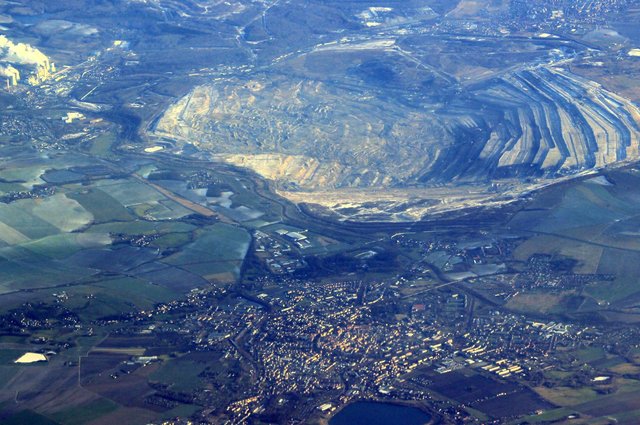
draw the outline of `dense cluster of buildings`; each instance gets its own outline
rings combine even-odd
[[[172,325],[156,324],[153,332],[180,331],[195,350],[222,349],[251,367],[254,383],[238,395],[236,401],[221,409],[231,423],[240,423],[249,416],[263,412],[272,401],[294,393],[304,399],[291,414],[301,420],[321,410],[327,414],[354,399],[396,397],[419,400],[431,398],[428,390],[419,390],[415,383],[424,369],[443,375],[466,367],[496,379],[526,379],[530,371],[543,369],[553,363],[549,354],[560,348],[566,350],[598,337],[596,332],[584,327],[551,321],[533,321],[523,316],[492,309],[472,314],[466,295],[461,293],[436,291],[421,295],[421,303],[403,300],[391,291],[381,297],[377,294],[388,284],[369,284],[361,281],[319,282],[280,279],[271,283],[280,289],[262,294],[260,298],[270,309],[240,297],[229,303],[212,305],[206,296],[194,293],[187,301],[161,306],[151,317],[189,310],[179,321],[172,319]],[[365,299],[363,295],[368,285],[375,295]],[[395,282],[400,287],[411,284]]]

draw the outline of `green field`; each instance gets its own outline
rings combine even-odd
[[[119,407],[116,403],[104,398],[79,406],[73,407],[59,411],[48,416],[62,425],[79,425],[88,423],[118,409]]]
[[[602,359],[604,359],[606,354],[604,350],[600,347],[590,347],[588,348],[582,349],[574,351],[571,354],[577,358],[580,362],[585,363],[590,363]]]
[[[32,210],[32,214],[51,224],[62,232],[69,232],[77,230],[93,221],[93,215],[87,211],[76,201],[67,197],[63,194],[57,194],[34,202]]]
[[[0,389],[14,377],[18,373],[19,369],[19,365],[0,365]]]
[[[13,364],[13,362],[23,354],[24,354],[24,351],[12,349],[0,349],[0,365],[4,365]]]
[[[47,237],[21,245],[21,247],[26,249],[36,254],[57,259],[62,259],[70,256],[83,249],[104,247],[111,244],[111,239],[107,233],[67,233]]]
[[[164,195],[152,188],[135,180],[110,179],[112,180],[103,180],[96,182],[96,186],[125,206],[131,206],[146,203],[153,203],[165,199]]]
[[[523,423],[525,421],[532,424],[539,423],[547,423],[557,421],[565,418],[575,412],[575,411],[568,408],[557,408],[545,412],[539,415],[534,415],[519,419],[513,422],[514,425]]]
[[[604,251],[598,269],[598,273],[608,274],[612,274],[616,276],[614,282],[604,282],[589,286],[587,290],[589,294],[598,299],[607,301],[613,303],[627,299],[630,296],[640,291],[640,285],[638,279],[640,275],[640,253],[610,249]]]
[[[540,231],[546,233],[563,234],[571,229],[607,224],[637,214],[637,209],[625,198],[625,194],[618,193],[614,187],[585,183],[580,183],[568,191],[561,186],[539,194],[534,204],[529,206],[528,210],[520,212],[513,217],[510,224],[513,228],[517,228]]]
[[[552,410],[542,415],[538,415],[525,418],[529,423],[551,422],[561,419],[571,413],[579,413],[581,417],[590,417],[590,423],[599,423],[597,419],[602,418],[609,419],[613,417],[619,419],[619,423],[634,424],[640,419],[640,381],[634,379],[614,378],[612,383],[605,385],[613,390],[612,394],[604,395],[596,391],[597,387],[581,387],[577,388],[563,387],[548,388],[544,387],[535,388],[537,392],[546,399],[564,408]],[[604,353],[596,349],[585,349],[575,353],[580,361],[598,361]]]
[[[88,232],[99,233],[120,233],[136,235],[153,234],[181,233],[190,232],[196,229],[196,227],[186,223],[170,221],[168,222],[158,222],[150,221],[137,220],[129,222],[114,222],[94,225],[88,229]]]
[[[636,391],[625,391],[622,389],[615,393],[610,395],[600,397],[596,400],[589,401],[573,407],[578,411],[582,413],[597,417],[606,415],[623,414],[634,411],[640,410],[640,392]]]
[[[23,166],[17,165],[13,167],[4,167],[0,172],[0,179],[13,183],[19,183],[23,188],[30,188],[34,185],[45,183],[40,177],[43,175],[47,168],[45,165],[35,165]]]
[[[112,146],[116,143],[117,139],[117,135],[112,132],[108,132],[101,134],[91,141],[89,152],[93,155],[100,157],[110,158],[114,155],[111,150]]]
[[[74,199],[78,202],[88,211],[93,215],[95,223],[103,223],[115,221],[129,221],[134,219],[133,215],[115,199],[100,189],[92,188],[87,190],[72,192],[67,197]]]
[[[559,406],[573,406],[595,400],[599,397],[595,390],[588,387],[575,388],[565,387],[558,387],[550,388],[540,387],[534,389],[537,393],[547,400]]]
[[[6,204],[0,204],[0,222],[31,239],[36,239],[55,234],[60,233],[59,229],[50,223],[30,213],[35,205],[34,200],[29,199],[25,199]]]
[[[148,309],[157,303],[164,302],[175,298],[177,294],[174,292],[164,287],[152,284],[140,279],[130,278],[125,278],[102,281],[94,286],[104,289],[106,293],[114,293],[132,303],[137,307],[141,309]]]
[[[0,182],[0,193],[3,194],[10,192],[17,192],[25,190],[24,186],[18,183]]]
[[[546,291],[532,291],[530,292],[524,292],[512,298],[507,302],[506,306],[511,309],[516,311],[528,313],[534,312],[537,313],[558,313],[562,312],[562,303],[565,298],[573,294],[569,292],[559,293],[550,293]]]
[[[0,294],[24,289],[43,288],[60,285],[81,279],[95,273],[95,271],[88,269],[75,267],[39,258],[34,254],[29,260],[38,260],[33,262],[13,261],[0,261]],[[47,273],[42,273],[43,268],[47,270]]]
[[[153,204],[147,209],[145,214],[157,220],[173,220],[181,218],[186,216],[192,214],[192,212],[179,204],[173,201],[169,200],[162,200],[154,204]]]
[[[198,375],[205,369],[206,364],[189,360],[177,359],[170,359],[164,362],[160,369],[150,375],[150,380],[157,381],[170,385],[173,390],[178,391],[190,391],[199,386],[200,382]]]
[[[191,233],[168,233],[151,242],[151,246],[161,249],[174,248],[179,247],[191,242]]]
[[[205,276],[229,273],[237,276],[240,266],[246,255],[251,238],[248,232],[242,228],[226,224],[219,223],[198,231],[193,242],[185,246],[182,251],[171,256],[163,261],[168,264],[180,266],[194,273]]]
[[[67,289],[68,299],[65,303],[66,307],[72,309],[82,318],[92,320],[111,315],[117,315],[140,309],[148,309],[161,302],[165,302],[175,298],[177,294],[167,288],[149,283],[140,279],[128,277],[97,282]]]
[[[30,410],[24,410],[12,416],[6,420],[0,422],[0,425],[61,425],[56,422],[44,416],[38,414]]]
[[[162,417],[168,419],[179,417],[189,417],[201,409],[201,407],[197,405],[180,404],[176,407],[164,413],[163,413]]]
[[[514,249],[514,258],[525,261],[535,254],[548,254],[577,260],[573,272],[588,274],[600,274],[614,277],[588,283],[579,290],[581,295],[594,298],[590,301],[597,310],[599,304],[603,309],[621,309],[635,306],[640,300],[640,285],[638,281],[640,274],[640,226],[637,219],[640,208],[640,195],[637,177],[629,173],[614,172],[607,178],[615,183],[607,186],[586,182],[577,183],[569,189],[559,186],[539,194],[533,203],[513,217],[510,224],[513,228],[524,230],[530,237]],[[607,313],[611,318],[615,320],[613,313]]]

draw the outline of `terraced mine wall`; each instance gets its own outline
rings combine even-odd
[[[350,187],[401,187],[405,185],[446,183],[455,181],[480,182],[502,178],[555,177],[639,157],[640,110],[632,102],[604,89],[598,84],[572,74],[560,68],[540,67],[518,71],[478,85],[444,105],[412,107],[383,99],[372,99],[363,103],[360,114],[346,112],[356,110],[352,104],[342,110],[339,104],[329,105],[327,99],[338,102],[345,97],[355,103],[360,93],[340,91],[307,81],[292,86],[275,82],[230,82],[226,84],[196,88],[193,93],[172,106],[159,121],[155,129],[156,134],[180,141],[192,141],[201,149],[219,155],[218,159],[252,169],[268,178],[308,189]]]

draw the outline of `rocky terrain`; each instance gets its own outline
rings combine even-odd
[[[213,153],[225,161],[250,168],[265,176],[289,186],[310,189],[348,187],[388,187],[418,180],[422,172],[434,164],[443,149],[453,141],[451,132],[441,118],[423,110],[410,110],[397,102],[380,100],[360,91],[335,88],[318,81],[273,79],[245,81],[234,80],[198,87],[167,110],[158,123],[155,131],[157,135],[195,144],[199,148]]]
[[[636,105],[593,82],[572,74],[561,67],[542,66],[506,74],[500,78],[480,84],[444,103],[414,106],[358,89],[336,87],[317,80],[295,80],[265,77],[249,80],[229,79],[197,87],[170,107],[162,116],[154,130],[156,136],[192,144],[220,160],[250,169],[276,182],[287,192],[323,190],[361,189],[376,199],[375,188],[411,189],[460,184],[485,185],[508,178],[531,178],[550,179],[637,158],[639,154],[640,111]]]
[[[147,123],[147,141],[182,154],[195,148],[200,155],[249,169],[275,182],[280,193],[293,200],[321,205],[345,219],[416,220],[427,212],[511,200],[538,187],[584,172],[639,159],[640,111],[629,85],[638,59],[631,55],[638,34],[631,30],[620,11],[635,11],[627,2],[557,3],[550,10],[542,3],[458,2],[445,7],[443,3],[374,6],[342,5],[328,16],[324,4],[309,3],[309,12],[291,8],[286,16],[277,3],[267,8],[259,18],[239,28],[238,42],[250,52],[251,64],[240,72],[196,73],[199,82]],[[284,18],[300,14],[309,19],[290,23],[290,33],[283,32]],[[621,31],[598,27],[607,19],[617,23]],[[614,67],[630,70],[613,76]],[[530,21],[530,13],[546,19]]]

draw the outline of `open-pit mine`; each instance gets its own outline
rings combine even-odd
[[[151,130],[154,137],[176,142],[179,149],[189,143],[216,160],[247,168],[275,182],[280,193],[295,201],[323,205],[344,218],[361,219],[417,219],[427,212],[508,200],[522,193],[555,180],[639,157],[640,109],[631,101],[605,89],[599,84],[576,75],[559,65],[541,65],[504,73],[499,77],[473,84],[461,92],[455,83],[438,91],[450,91],[450,98],[431,96],[427,86],[422,102],[412,104],[362,86],[349,87],[315,79],[286,79],[279,76],[263,75],[248,79],[222,79],[197,87],[166,110]]]

